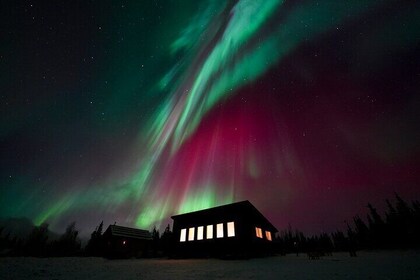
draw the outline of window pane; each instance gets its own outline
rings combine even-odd
[[[222,238],[224,237],[223,228],[223,223],[219,223],[221,224],[217,224],[217,238]]]
[[[195,228],[189,228],[188,239],[188,241],[193,241],[194,239],[195,232]]]
[[[186,229],[181,229],[180,238],[180,242],[185,242],[186,240]]]
[[[197,240],[202,240],[203,238],[203,234],[204,228],[205,227],[201,226],[197,228]]]
[[[256,227],[255,230],[256,228],[256,236],[260,238],[264,238],[262,236],[262,232],[261,228]]]
[[[266,233],[266,236],[267,240],[272,241],[271,234],[271,232],[269,231],[264,232]]]
[[[235,235],[235,229],[234,222],[228,222],[227,225],[228,237],[234,237]]]
[[[213,239],[213,225],[207,225],[206,238],[209,239]]]

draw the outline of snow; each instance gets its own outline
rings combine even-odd
[[[383,251],[381,252],[358,252],[358,257],[352,258],[346,253],[337,253],[329,257],[324,257],[319,260],[310,260],[303,254],[298,256],[292,255],[242,260],[194,259],[179,260],[169,259],[141,259],[119,260],[108,260],[100,258],[4,258],[0,259],[0,279],[74,279],[78,280],[85,279],[205,279],[292,279],[420,279],[420,251]]]

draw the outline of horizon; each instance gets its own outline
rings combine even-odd
[[[280,236],[285,232],[290,230],[294,232],[297,231],[301,232],[307,236],[319,236],[326,233],[330,236],[335,232],[340,231],[346,235],[347,225],[330,230],[329,231],[323,230],[316,232],[305,232],[293,226],[289,223],[286,227],[281,228],[273,235]],[[100,223],[104,223],[104,231],[110,226],[115,224],[116,225],[127,227],[134,227],[126,224],[120,224],[116,221],[113,223],[107,223],[102,220],[102,221],[92,226],[91,229],[80,230],[78,227],[77,221],[67,222],[66,227],[71,223],[75,222],[78,232],[83,244],[85,244],[91,237],[92,232],[95,231]],[[210,208],[206,208],[190,212],[182,213],[171,215],[170,220],[167,224],[161,223],[159,228],[155,225],[151,228],[142,228],[151,232],[155,229],[162,234],[168,225],[172,230],[173,222],[172,216],[176,216],[223,206],[230,205],[228,204],[224,204],[222,205],[218,205]],[[356,227],[353,219],[359,216],[365,224],[368,224],[367,216],[369,215],[367,210],[366,213],[355,213],[343,221],[352,227]],[[26,217],[4,217],[0,216],[0,222],[7,222],[10,220],[24,220],[29,222],[33,228],[41,225],[35,225],[34,221]],[[385,221],[389,212],[389,208],[386,210],[379,208],[378,215]],[[43,223],[48,224],[49,231],[58,238],[60,234],[64,233],[65,227],[60,231],[51,230],[50,225],[47,221]],[[399,194],[394,193],[395,198],[385,198],[389,200],[392,206],[396,208],[396,196]],[[407,203],[409,207],[412,207],[412,203],[420,201],[417,199],[409,201],[405,201],[403,197],[402,199]],[[10,228],[4,227],[3,229],[9,230],[9,233],[13,233]],[[231,204],[244,202],[249,200],[240,201],[234,202]],[[377,206],[371,204],[374,209],[378,210]],[[368,208],[366,204],[366,209]],[[15,232],[16,228],[14,228]]]

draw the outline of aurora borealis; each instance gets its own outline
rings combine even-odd
[[[366,1],[247,0],[161,1],[11,1],[0,8],[3,38],[0,49],[1,125],[0,216],[27,216],[37,224],[47,222],[58,230],[74,219],[87,232],[102,220],[146,229],[167,224],[171,215],[248,199],[280,229],[289,225],[311,232],[335,229],[370,202],[380,205],[396,191],[408,199],[420,197],[419,99],[420,77],[420,3],[416,1]]]

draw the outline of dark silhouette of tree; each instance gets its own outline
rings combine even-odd
[[[357,237],[356,233],[350,226],[346,220],[347,229],[347,233],[348,237],[345,244],[345,249],[347,252],[348,250],[351,257],[355,257],[356,256],[357,242]]]
[[[72,222],[72,223],[68,225],[64,234],[55,242],[54,242],[52,247],[53,249],[52,253],[56,256],[75,256],[80,254],[81,252],[81,241],[78,237],[79,231],[76,229],[75,222]]]
[[[47,242],[48,240],[48,229],[49,225],[45,223],[43,223],[38,227],[34,227],[27,240],[25,245],[24,246],[24,254],[30,256],[40,257],[47,256],[48,254]]]
[[[386,198],[387,209],[388,207],[386,214],[386,231],[385,229],[387,247],[389,247],[393,248],[397,247],[398,241],[401,237],[400,232],[399,234],[400,226],[400,222],[398,221],[398,217],[397,212],[391,202],[387,199]]]
[[[414,212],[418,213],[419,211],[420,213],[420,201],[416,200],[412,202]]]
[[[171,254],[173,250],[173,241],[174,243],[173,233],[170,228],[170,225],[168,224],[160,238],[161,246],[163,253],[168,256],[171,255]]]
[[[330,236],[326,233],[322,233],[320,237],[319,238],[319,245],[320,249],[324,254],[331,255],[334,249],[332,240]]]
[[[360,216],[356,215],[353,219],[355,225],[355,229],[354,240],[357,248],[365,249],[368,248],[369,240],[369,229],[362,219],[361,220]]]
[[[414,239],[414,230],[413,211],[405,201],[395,192],[396,204],[397,216],[399,228],[399,232],[400,244],[408,247]]]
[[[389,199],[385,199],[386,207],[384,218],[380,215],[375,207],[369,203],[367,204],[368,212],[366,222],[361,219],[359,215],[354,216],[352,225],[345,221],[347,227],[346,234],[338,230],[330,234],[324,233],[307,237],[301,232],[297,230],[293,231],[290,226],[276,235],[273,242],[277,253],[283,254],[292,253],[307,252],[310,259],[315,251],[317,257],[328,254],[332,251],[348,251],[351,256],[356,256],[356,250],[365,249],[397,249],[420,248],[420,202],[416,199],[409,204],[395,192],[395,206]]]
[[[371,244],[369,245],[373,248],[383,248],[385,244],[386,240],[385,229],[385,223],[381,217],[377,212],[376,208],[374,208],[369,202],[367,206],[369,210],[368,218],[369,230],[369,240]]]
[[[418,237],[419,235],[420,237],[420,202],[416,200],[412,202],[413,216],[413,229],[414,237],[413,246],[418,247],[416,248],[420,247],[420,241]]]
[[[288,229],[281,231],[278,236],[277,241],[279,244],[279,249],[281,254],[292,253],[298,253],[298,248],[299,246],[302,250],[303,245],[301,244],[297,245],[298,239],[296,236],[296,232],[295,235],[292,230],[291,225],[289,225]]]
[[[91,237],[86,246],[85,250],[87,255],[92,256],[103,256],[104,252],[103,236],[102,230],[103,232],[103,221],[102,221],[91,234]]]
[[[395,193],[396,201],[397,199],[396,207],[398,215],[402,216],[403,217],[410,217],[412,214],[412,210],[408,205],[398,194],[399,193]]]
[[[370,212],[370,216],[371,216],[373,220],[373,224],[380,225],[384,225],[384,222],[380,215],[377,212],[376,208],[374,208],[369,202],[367,206]]]
[[[160,240],[160,235],[159,230],[156,229],[156,226],[155,226],[152,231],[152,255],[154,256],[158,256],[162,253],[160,251],[162,250]]]
[[[4,227],[0,227],[0,254],[3,255],[7,255],[11,249],[10,246],[10,241],[8,236],[7,235],[3,236]]]
[[[332,239],[334,251],[343,251],[348,250],[348,240],[347,238],[342,231],[338,231],[337,229],[337,231],[332,233]]]

